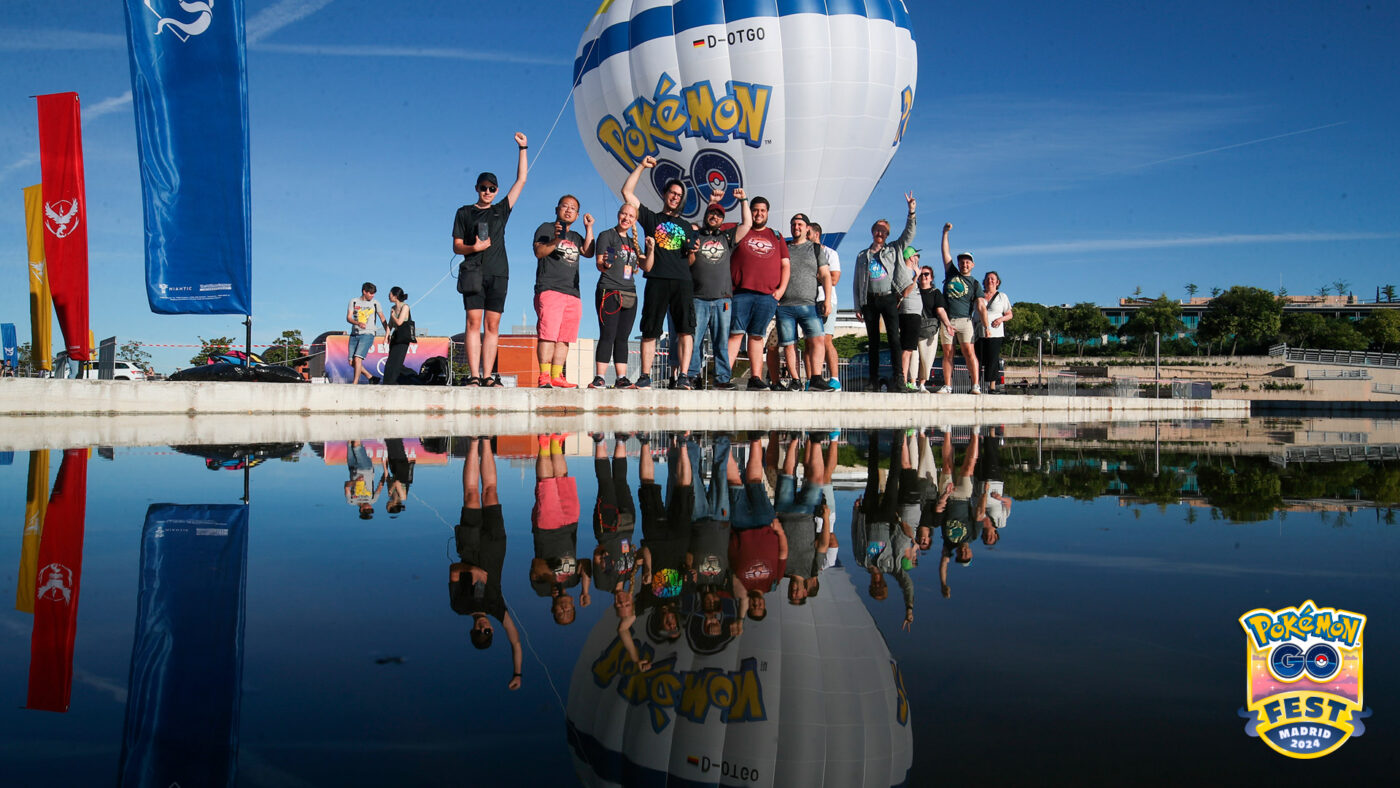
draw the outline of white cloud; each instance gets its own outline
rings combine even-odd
[[[245,23],[246,43],[251,46],[287,26],[315,13],[330,4],[334,0],[283,0],[261,11]]]

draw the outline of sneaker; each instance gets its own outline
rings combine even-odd
[[[637,380],[632,387],[640,389],[646,388],[650,388],[652,384],[652,380],[649,374],[643,373]]]
[[[537,384],[537,388],[546,389],[552,388],[550,376],[542,374],[538,377]]]
[[[919,390],[917,385],[912,382],[906,381],[903,387],[903,391],[906,393],[915,393]]]
[[[606,388],[606,384],[605,379],[601,376],[595,376],[592,382],[587,387],[591,389],[597,389]]]
[[[759,378],[750,376],[746,387],[748,391],[757,391],[768,390],[770,387]]]
[[[831,391],[838,391],[842,389],[842,385],[839,379],[834,377],[825,379]]]
[[[727,391],[734,390],[738,387],[731,380],[727,380],[716,383],[715,389]]]
[[[835,390],[831,385],[831,383],[825,379],[820,377],[814,377],[809,380],[806,390],[822,392]]]
[[[948,385],[944,385],[937,390],[937,393],[942,394],[951,394],[953,389]]]
[[[982,393],[981,389],[979,385],[973,385],[971,388],[969,393],[975,395],[979,395]]]
[[[573,384],[563,377],[559,376],[551,379],[550,382],[554,388],[570,389],[577,388],[577,384]]]
[[[616,379],[613,388],[616,389],[631,389],[635,387],[631,380],[625,376],[621,376]]]
[[[674,389],[679,390],[693,390],[693,384],[687,375],[682,374],[678,376],[673,386]]]

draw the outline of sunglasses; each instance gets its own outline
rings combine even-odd
[[[476,187],[477,191],[487,193],[494,193],[498,191],[498,187],[493,185],[484,184]]]

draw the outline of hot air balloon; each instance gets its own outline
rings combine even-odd
[[[899,668],[845,570],[838,567],[824,571],[822,592],[800,607],[774,602],[763,621],[748,621],[738,637],[706,637],[700,624],[703,613],[686,613],[683,636],[674,640],[653,636],[640,617],[633,629],[643,656],[650,655],[652,667],[640,676],[620,641],[616,618],[605,614],[589,635],[572,675],[567,706],[568,737],[580,781],[587,786],[650,784],[790,786],[888,786],[905,784],[913,755],[910,711]]]
[[[658,205],[661,188],[672,177],[699,188],[689,190],[683,213],[698,222],[712,186],[725,190],[724,207],[737,217],[734,187],[769,199],[775,218],[803,211],[824,226],[826,245],[838,245],[894,156],[907,129],[916,89],[917,52],[904,0],[605,0],[585,31],[575,59],[574,102],[580,135],[598,172],[615,191],[647,154],[659,160],[638,192],[645,204]]]

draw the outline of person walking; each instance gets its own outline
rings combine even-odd
[[[628,368],[629,339],[637,314],[636,275],[640,269],[642,250],[636,231],[637,208],[625,203],[618,209],[616,226],[603,231],[596,240],[596,264],[600,274],[594,295],[599,324],[599,337],[595,353],[595,377],[588,388],[606,388],[605,374],[609,363],[614,365],[615,372],[614,389],[634,388],[627,376]]]
[[[466,316],[464,341],[468,366],[468,376],[462,385],[501,386],[500,375],[494,372],[497,356],[500,318],[505,306],[509,275],[509,265],[505,247],[505,231],[511,212],[523,189],[527,174],[527,136],[518,131],[514,136],[518,149],[517,177],[503,200],[494,203],[499,188],[496,176],[489,171],[478,174],[475,187],[478,195],[476,203],[459,208],[454,219],[453,236],[453,253],[465,256],[459,267],[458,290],[462,295]]]
[[[916,199],[911,191],[905,195],[908,211],[905,227],[895,243],[887,243],[891,228],[889,220],[880,219],[871,228],[872,241],[869,247],[861,251],[857,257],[853,279],[853,303],[857,318],[865,321],[868,339],[869,376],[867,391],[878,391],[880,358],[882,346],[880,326],[882,318],[890,341],[891,388],[903,381],[898,320],[898,306],[903,285],[896,281],[896,276],[903,278],[905,269],[902,262],[903,251],[913,240],[916,230]]]
[[[372,381],[373,375],[364,368],[364,359],[372,349],[376,335],[376,331],[372,324],[377,319],[387,329],[387,324],[382,308],[374,296],[378,290],[372,282],[364,282],[360,297],[349,302],[346,320],[352,327],[349,339],[349,355],[352,366],[352,377],[351,384],[358,384],[361,377]]]
[[[537,261],[534,305],[537,313],[537,357],[540,369],[537,385],[541,388],[577,388],[576,384],[567,381],[564,370],[570,344],[577,342],[581,315],[581,300],[579,286],[579,258],[594,256],[593,218],[591,214],[584,214],[585,235],[581,236],[569,227],[579,215],[580,204],[575,196],[565,194],[557,202],[555,221],[542,223],[535,232],[533,246]]]
[[[978,339],[977,353],[982,374],[989,394],[1000,391],[998,383],[1001,377],[1001,350],[1005,335],[1005,324],[1015,317],[1009,299],[1000,289],[1001,280],[997,271],[990,271],[983,277],[983,296],[981,300],[982,318],[988,322],[982,324],[982,337]]]
[[[386,327],[389,350],[381,384],[388,385],[397,384],[404,367],[404,362],[410,345],[414,340],[410,308],[407,302],[406,292],[399,286],[393,286],[389,292],[391,307]]]

